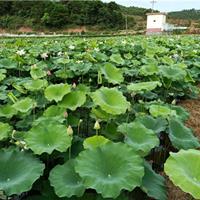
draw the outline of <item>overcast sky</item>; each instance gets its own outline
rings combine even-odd
[[[156,2],[154,8],[158,10],[167,12],[170,11],[174,11],[186,9],[190,9],[194,8],[196,9],[200,9],[200,0],[157,0],[157,4]],[[151,8],[152,4],[149,2],[152,0],[112,0],[113,1],[121,5],[128,6],[135,6],[147,8]],[[104,0],[102,1],[106,2],[110,2],[111,0]]]

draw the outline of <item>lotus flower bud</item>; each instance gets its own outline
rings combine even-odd
[[[94,129],[97,130],[101,129],[100,128],[100,125],[98,120],[97,120],[94,125]]]
[[[176,105],[176,99],[174,99],[171,103],[171,104]]]
[[[74,82],[72,86],[72,88],[76,88],[76,83]]]
[[[47,73],[48,76],[51,76],[52,74],[50,70],[48,70]]]
[[[66,110],[64,113],[64,117],[67,118],[68,116],[68,114]]]
[[[73,130],[71,126],[69,125],[67,129],[67,135],[69,136],[73,136]]]

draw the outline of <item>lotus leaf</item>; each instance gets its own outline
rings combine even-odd
[[[73,91],[69,93],[70,94],[65,95],[61,102],[60,101],[59,106],[72,110],[76,110],[77,108],[82,106],[85,102],[86,100],[86,96],[85,92],[79,91]]]
[[[142,156],[146,156],[152,148],[159,145],[159,140],[157,136],[151,129],[147,129],[144,125],[138,122],[133,122],[131,123],[125,123],[121,124],[118,128],[118,131],[124,134],[125,134],[125,143],[126,143],[131,146],[134,150]]]
[[[141,185],[142,178],[144,174],[143,160],[138,156],[132,148],[125,144],[121,143],[115,143],[109,142],[104,145],[93,149],[87,149],[81,152],[77,158],[77,163],[75,167],[75,171],[80,175],[83,180],[85,185],[89,188],[95,189],[99,193],[105,198],[115,198],[119,195],[121,190],[124,189],[131,191],[136,187]]]
[[[177,153],[170,153],[170,155],[165,164],[164,167],[165,172],[176,186],[180,187],[184,192],[189,193],[196,199],[200,199],[200,172],[199,168],[200,164],[200,151],[198,150],[191,149],[189,150],[181,150]]]
[[[172,105],[168,106],[171,108],[169,109],[175,110],[177,115],[177,118],[182,119],[180,120],[185,121],[189,118],[189,114],[186,110],[186,109],[180,106]]]
[[[95,135],[96,136],[92,136],[85,139],[83,145],[85,149],[90,149],[98,147],[107,143],[109,140],[103,136]]]
[[[120,54],[113,54],[110,56],[110,60],[115,63],[120,65],[121,63],[121,65],[124,64],[124,61]]]
[[[43,89],[46,87],[47,87],[48,83],[47,80],[35,79],[37,80],[30,80],[28,81],[23,84],[26,89],[30,91],[35,91]]]
[[[63,165],[58,165],[50,172],[50,176],[49,179],[51,183],[51,184],[54,188],[56,193],[59,197],[70,197],[74,195],[79,197],[82,196],[85,190],[85,186],[84,186],[82,181],[79,175],[76,173],[74,168],[75,164],[75,160],[69,160]]]
[[[171,110],[169,107],[162,105],[151,105],[149,110],[150,114],[154,117],[163,117],[167,118],[169,116],[176,116],[176,112],[175,110]]]
[[[159,70],[158,69],[157,65],[153,64],[148,64],[150,65],[144,65],[140,68],[139,72],[141,75],[148,76],[155,74],[157,74]]]
[[[25,98],[20,100],[13,104],[14,109],[17,109],[15,110],[19,111],[23,113],[26,113],[35,107],[36,107],[36,102],[32,99],[28,97]]]
[[[53,105],[49,107],[44,111],[43,115],[46,117],[64,117],[66,110],[65,108],[62,108],[58,106],[54,105]]]
[[[12,128],[9,124],[1,122],[0,123],[0,141],[9,137],[10,133],[11,135]]]
[[[7,195],[20,194],[31,189],[33,183],[42,175],[44,168],[44,164],[43,164],[38,160],[31,155],[31,154],[13,149],[1,149],[0,152],[0,190],[4,190]]]
[[[16,113],[17,115],[17,111],[12,105],[6,104],[7,105],[0,106],[0,117],[12,118]]]
[[[137,121],[141,123],[147,128],[152,130],[156,133],[158,134],[163,131],[165,131],[166,128],[168,123],[167,124],[167,120],[162,118],[153,118],[152,116],[148,115],[143,115],[145,116],[140,116],[136,118],[136,122]]]
[[[2,73],[0,73],[0,82],[6,78],[6,75]]]
[[[106,63],[104,66],[104,67],[101,68],[102,74],[104,74],[105,78],[107,79],[109,83],[118,84],[122,82],[123,82],[124,79],[123,76],[122,72],[120,70],[110,63]]]
[[[49,85],[45,90],[45,97],[50,101],[51,101],[55,100],[57,102],[62,100],[64,96],[70,92],[71,90],[71,89],[70,85],[66,84],[61,84],[63,83],[59,84]]]
[[[32,78],[35,79],[39,79],[45,77],[47,75],[46,70],[45,72],[42,68],[38,67],[32,67],[30,73]]]
[[[147,82],[133,83],[127,86],[127,87],[129,91],[137,93],[138,92],[145,91],[149,91],[154,90],[157,86],[161,86],[162,85],[161,82],[157,81],[151,81]]]
[[[161,66],[160,65],[159,71],[160,69],[160,73],[163,74],[161,75],[173,81],[177,81],[182,80],[186,77],[187,74],[185,70],[181,68],[177,67]]]
[[[50,154],[55,150],[62,152],[66,151],[71,145],[71,142],[72,138],[68,135],[67,134],[67,127],[56,122],[54,122],[50,120],[48,124],[47,121],[42,122],[42,121],[35,126],[31,128],[31,129],[28,133],[25,139],[26,142],[28,147],[36,154],[41,154],[45,152],[49,154]]]
[[[192,130],[186,127],[182,122],[177,119],[173,119],[175,118],[169,120],[169,137],[174,147],[175,147],[178,149],[188,149],[200,147],[200,145],[197,138],[195,137],[194,136]]]
[[[17,63],[12,60],[7,58],[2,58],[4,59],[0,59],[0,68],[5,69],[13,69],[17,68]]]
[[[92,116],[93,118],[102,120],[106,121],[112,118],[113,116],[110,114],[102,110],[102,109],[98,107],[96,108],[92,108],[91,114],[91,118]]]
[[[126,112],[126,110],[130,108],[130,104],[123,95],[122,93],[115,88],[110,88],[102,87],[93,93],[92,92],[91,96],[95,104],[99,106],[104,111],[113,115],[117,115],[122,114]]]
[[[152,168],[149,163],[145,162],[144,161],[145,170],[145,174],[142,181],[142,188],[148,195],[148,196],[158,200],[167,200],[167,195],[165,181],[164,177],[154,172]]]

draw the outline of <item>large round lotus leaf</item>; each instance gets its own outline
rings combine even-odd
[[[124,61],[120,54],[113,54],[110,56],[110,60],[115,63],[118,64],[124,64]]]
[[[76,110],[77,108],[82,106],[85,103],[86,99],[86,94],[84,92],[78,91],[72,91],[72,92],[64,96],[64,97],[60,103],[59,102],[59,106],[72,110]]]
[[[182,121],[186,121],[189,117],[190,114],[186,111],[186,109],[180,106],[174,105],[170,105],[170,107],[169,105],[170,109],[175,110],[177,115],[176,117],[182,120]]]
[[[98,147],[107,143],[109,140],[103,136],[96,135],[94,136],[89,137],[84,140],[83,145],[85,149],[90,149]]]
[[[173,81],[176,81],[183,80],[187,74],[185,70],[181,68],[172,66],[173,67],[165,66],[160,66],[160,72],[162,75],[163,76]]]
[[[164,168],[165,172],[176,186],[180,187],[184,192],[189,193],[196,199],[200,199],[200,172],[199,168],[200,164],[200,151],[191,149],[192,150],[181,150],[177,153],[170,153],[170,157],[167,160],[164,166]]]
[[[46,76],[47,75],[46,71],[39,67],[32,67],[30,73],[32,78],[34,79],[38,79]]]
[[[49,106],[44,112],[43,115],[46,117],[55,117],[59,116],[61,117],[65,117],[64,114],[65,116],[66,109],[58,106],[56,105],[51,105],[53,106]]]
[[[12,60],[8,58],[2,58],[4,59],[0,59],[0,68],[7,69],[13,69],[17,68],[17,62],[15,62]]]
[[[122,93],[115,88],[110,88],[102,87],[91,94],[91,96],[95,104],[99,106],[104,111],[113,115],[117,115],[125,113],[128,108],[129,110],[130,104],[123,95]]]
[[[137,121],[141,123],[147,128],[152,130],[156,133],[158,134],[163,131],[165,131],[166,128],[168,123],[167,124],[167,120],[163,118],[153,118],[152,116],[148,115],[142,115],[144,116],[139,116],[136,118],[136,122]]]
[[[125,144],[121,143],[116,143],[108,142],[106,144],[96,148],[86,150],[81,152],[77,158],[77,163],[75,167],[76,172],[83,178],[84,184],[89,188],[95,189],[99,193],[105,198],[116,198],[120,193],[122,189],[127,189],[125,190],[132,191],[136,187],[141,185],[142,178],[144,174],[143,160],[136,153],[132,148]]]
[[[127,87],[129,91],[137,93],[137,92],[146,91],[150,91],[154,89],[158,86],[161,86],[161,82],[157,81],[151,81],[147,82],[143,82],[137,83],[133,83],[128,86]]]
[[[0,141],[9,137],[10,133],[11,135],[12,128],[9,124],[1,122],[0,123]]]
[[[110,63],[106,63],[104,66],[104,67],[101,68],[102,74],[104,74],[105,78],[107,79],[109,83],[118,84],[122,82],[123,82],[124,79],[123,76],[122,72],[120,70]]]
[[[41,122],[37,125],[31,128],[31,129],[27,134],[27,135],[25,139],[26,142],[28,147],[36,154],[41,154],[45,152],[49,154],[50,154],[55,150],[62,152],[66,151],[71,145],[71,140],[72,138],[68,135],[67,134],[67,130],[66,126],[60,124],[52,121],[50,120],[48,124],[48,121]]]
[[[40,163],[40,161],[35,158],[30,154],[20,151],[12,149],[2,149],[4,150],[0,150],[0,190],[2,190],[9,196],[15,194],[20,194],[31,189],[33,183],[42,175],[44,168],[44,164]]]
[[[17,114],[17,110],[11,105],[7,104],[7,105],[0,106],[0,117],[12,118],[13,116]]]
[[[38,79],[36,80],[30,80],[26,82],[23,84],[26,89],[30,91],[35,91],[43,89],[46,87],[47,87],[48,83],[47,80],[44,80]]]
[[[175,110],[171,110],[169,107],[162,105],[151,105],[149,109],[150,114],[154,117],[165,117],[165,118],[169,116],[176,116],[176,112]]]
[[[51,184],[54,188],[56,194],[60,197],[70,197],[74,195],[79,197],[82,196],[85,190],[85,186],[84,186],[82,181],[79,175],[76,173],[74,168],[75,164],[75,160],[69,160],[63,165],[58,165],[50,172],[50,176],[49,179]]]
[[[174,147],[175,147],[178,149],[190,149],[200,147],[200,145],[197,138],[194,136],[192,130],[186,127],[182,122],[175,118],[171,118],[170,120],[169,118],[169,137]]]
[[[45,90],[45,97],[50,101],[55,100],[56,102],[61,101],[64,96],[69,93],[71,89],[70,85],[66,84],[64,84],[60,83],[62,84],[57,84],[48,86]]]
[[[6,78],[6,75],[2,73],[0,73],[0,82]]]
[[[140,68],[139,72],[141,75],[148,76],[155,74],[157,74],[159,70],[158,69],[157,65],[153,64],[148,64],[150,65],[144,65]]]
[[[118,131],[124,134],[125,134],[125,143],[127,143],[129,145],[137,152],[142,156],[146,156],[152,148],[159,145],[159,140],[157,136],[151,129],[147,129],[144,125],[138,122],[134,122],[130,123],[124,123],[118,127]]]
[[[144,162],[145,170],[145,174],[142,181],[142,185],[141,187],[143,191],[147,193],[148,196],[153,198],[157,200],[167,200],[167,190],[164,177],[154,172],[154,171],[148,162]]]
[[[23,113],[27,113],[27,112],[35,107],[36,107],[36,102],[32,99],[28,97],[27,97],[23,99],[18,101],[17,102],[13,104],[13,106],[16,110],[21,112]]]

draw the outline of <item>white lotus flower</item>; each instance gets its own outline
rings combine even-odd
[[[45,59],[48,58],[48,54],[46,53],[42,53],[41,56],[41,58]]]
[[[75,46],[71,45],[70,44],[69,49],[73,50],[74,48],[75,50]]]
[[[79,60],[77,60],[76,63],[83,63],[83,61]]]
[[[18,50],[16,53],[20,56],[25,55],[25,51],[22,49],[23,50]]]
[[[58,56],[62,56],[64,54],[62,52],[58,52],[57,54]]]
[[[99,52],[101,50],[98,48],[94,48],[94,52],[95,51]]]

